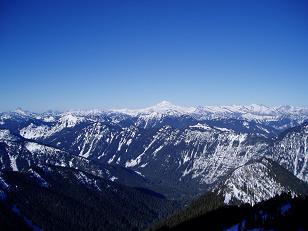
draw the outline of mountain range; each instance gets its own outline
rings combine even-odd
[[[110,204],[109,213],[104,210],[97,212],[94,216],[101,216],[101,211],[110,214],[118,213],[121,203],[127,204],[127,213],[137,218],[127,221],[122,215],[123,222],[108,226],[108,230],[125,230],[142,229],[170,214],[176,209],[187,204],[194,198],[207,193],[213,193],[226,205],[248,203],[252,205],[286,192],[295,196],[308,195],[308,169],[307,165],[308,153],[308,107],[296,107],[290,106],[268,107],[263,105],[231,106],[181,107],[164,101],[154,106],[135,110],[129,109],[97,110],[35,113],[21,110],[0,113],[0,138],[1,194],[5,208],[17,208],[38,227],[50,229],[42,217],[52,213],[51,223],[55,223],[56,217],[55,208],[46,207],[51,210],[42,216],[30,210],[27,204],[31,193],[39,193],[60,200],[67,206],[68,202],[62,198],[69,198],[83,205],[82,210],[87,215],[94,205],[92,199],[97,201],[98,205],[102,205],[108,201],[117,201],[115,197],[126,198]],[[35,203],[36,208],[45,207],[47,198],[41,196],[42,203]],[[103,226],[104,221],[93,223],[93,231]],[[66,184],[75,192],[81,192],[73,195],[70,190],[61,190]],[[76,221],[70,221],[65,225],[69,230]],[[80,231],[90,224],[80,224]],[[90,202],[81,202],[84,197],[90,198]],[[70,207],[71,211],[75,211],[78,207]],[[56,224],[54,228],[62,228]],[[125,200],[133,202],[128,204]]]

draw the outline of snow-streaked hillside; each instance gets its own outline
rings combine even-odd
[[[282,166],[289,170],[296,176],[308,183],[308,167],[307,163],[308,159],[308,122],[302,126],[299,126],[289,130],[289,131],[282,134],[281,135],[274,144],[271,150],[272,154],[271,157]]]
[[[294,177],[292,174],[273,162],[267,159],[262,159],[257,161],[252,161],[236,169],[231,173],[230,173],[219,187],[219,193],[224,194],[224,202],[227,204],[238,201],[253,204],[269,199],[284,192],[290,193],[294,195],[301,195],[308,192],[305,183]],[[292,181],[292,184],[288,183]]]

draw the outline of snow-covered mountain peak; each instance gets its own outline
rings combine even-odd
[[[146,108],[138,109],[120,109],[112,110],[110,111],[119,112],[133,116],[144,115],[149,115],[153,117],[158,117],[162,114],[188,114],[193,113],[196,109],[193,107],[184,107],[175,105],[165,100],[163,101],[158,103],[152,106]]]
[[[274,110],[269,107],[261,104],[252,104],[246,107],[250,110],[250,111],[264,114],[265,113],[271,112]]]
[[[190,113],[194,111],[196,109],[192,107],[184,107],[175,105],[165,100],[155,105],[145,109],[143,110],[148,111],[159,112],[174,111],[184,113]]]
[[[177,107],[170,102],[165,100],[164,100],[160,102],[155,105],[154,107],[161,108],[172,108]]]
[[[283,111],[287,111],[294,110],[294,107],[289,105],[282,105],[280,106],[276,109]]]
[[[65,113],[60,119],[61,124],[65,124],[66,127],[74,127],[79,121],[83,120],[83,119],[76,116],[71,113]]]
[[[289,105],[283,105],[281,106],[280,106],[276,108],[280,113],[289,114],[307,114],[308,112],[308,108],[306,107],[296,107]]]
[[[27,113],[23,110],[21,108],[17,108],[14,112],[18,114],[25,115],[27,115]]]

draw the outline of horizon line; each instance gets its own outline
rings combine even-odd
[[[151,106],[139,107],[109,107],[111,108],[103,107],[81,108],[58,109],[36,110],[25,109],[24,107],[16,107],[15,109],[7,110],[0,110],[1,113],[12,112],[22,111],[25,112],[44,113],[49,112],[67,112],[88,111],[122,111],[127,110],[131,111],[138,110],[149,109],[162,104],[168,104],[168,106],[173,107],[171,106],[186,109],[193,109],[211,107],[221,107],[219,108],[228,107],[239,107],[260,106],[265,107],[271,109],[275,109],[283,107],[291,107],[299,109],[302,108],[308,108],[308,105],[295,106],[291,104],[272,105],[270,106],[262,103],[240,104],[220,104],[206,105],[188,106],[184,106],[176,104],[171,103],[170,101],[164,100],[155,104],[149,105]]]

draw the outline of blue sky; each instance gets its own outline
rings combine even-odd
[[[30,1],[0,0],[0,63],[1,97],[0,110],[11,110],[17,107],[39,111],[51,109],[65,110],[70,109],[129,107],[133,108],[151,105],[165,99],[179,105],[219,105],[259,103],[269,105],[280,105],[284,104],[301,105],[308,105],[308,1],[260,0],[226,1],[220,0],[205,1],[147,0],[138,1],[116,0],[112,1],[46,0]]]

